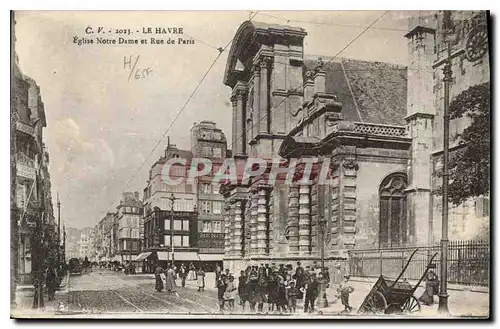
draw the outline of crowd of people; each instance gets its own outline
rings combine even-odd
[[[349,284],[349,276],[345,275],[340,264],[336,264],[334,272],[331,276],[327,267],[322,268],[315,262],[310,266],[303,267],[301,263],[297,261],[297,265],[294,269],[291,264],[277,266],[273,263],[260,264],[260,266],[249,266],[244,270],[240,271],[237,284],[235,275],[228,268],[223,271],[219,265],[215,271],[215,288],[217,289],[220,311],[236,312],[235,300],[239,300],[240,312],[262,313],[267,312],[294,313],[298,311],[298,306],[303,303],[303,312],[310,313],[317,311],[317,302],[323,302],[322,306],[327,307],[329,303],[335,303],[339,299],[345,308],[343,312],[349,312],[353,309],[349,304],[349,294],[353,292],[353,288]],[[201,265],[197,270],[192,262],[186,267],[184,263],[178,267],[169,263],[166,269],[159,265],[155,269],[155,288],[158,292],[164,290],[170,293],[177,293],[176,279],[181,279],[181,286],[185,287],[187,281],[197,281],[198,291],[202,292],[205,288],[205,273]],[[330,295],[336,296],[334,300],[328,301]],[[332,294],[331,289],[335,289]]]
[[[222,312],[226,311],[235,312],[235,299],[238,295],[242,313],[248,309],[251,313],[278,312],[288,312],[293,313],[297,312],[298,300],[303,300],[303,311],[310,314],[316,310],[318,300],[322,301],[325,307],[329,305],[328,296],[332,288],[336,289],[334,293],[340,298],[346,312],[350,312],[352,308],[349,304],[349,295],[354,290],[348,285],[349,275],[344,275],[340,263],[336,265],[332,278],[327,267],[323,269],[315,262],[310,266],[303,267],[301,263],[297,262],[296,269],[290,264],[280,264],[278,268],[275,264],[260,264],[260,266],[250,266],[239,272],[238,283],[236,287],[234,275],[227,269],[223,272],[219,266],[216,270],[216,286],[218,293],[219,305]],[[263,309],[266,303],[267,309]]]

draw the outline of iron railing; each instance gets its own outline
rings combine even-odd
[[[424,273],[428,263],[433,254],[440,251],[440,245],[433,246],[399,247],[386,249],[349,250],[349,267],[351,276],[364,277],[378,277],[382,275],[389,277],[397,277],[405,265],[411,253],[417,248],[420,248],[414,256],[405,272],[400,278],[410,280],[419,280]],[[466,241],[450,241],[449,246],[447,266],[448,266],[448,282],[455,284],[485,286],[489,286],[490,260],[490,244],[485,241],[470,240]],[[439,276],[440,270],[439,253],[434,260],[436,267],[435,273]]]

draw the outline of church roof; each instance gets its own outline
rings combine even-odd
[[[345,120],[363,122],[394,125],[405,125],[407,90],[407,69],[403,66],[387,63],[363,61],[341,58],[336,58],[332,61],[327,57],[322,57],[325,64],[323,68],[326,72],[326,92],[337,96],[337,100],[343,104],[342,111]],[[319,56],[305,56],[303,74],[315,67]]]

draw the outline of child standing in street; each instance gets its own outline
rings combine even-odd
[[[352,308],[349,304],[349,295],[355,290],[349,284],[350,275],[345,275],[344,278],[344,282],[340,285],[339,290],[340,295],[342,304],[345,308],[343,312],[349,313],[351,312]]]
[[[299,290],[296,286],[296,284],[295,280],[291,280],[289,283],[289,287],[287,290],[288,307],[290,311],[291,312],[295,313],[296,311],[297,300],[300,296],[300,294],[301,294]]]

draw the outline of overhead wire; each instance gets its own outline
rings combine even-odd
[[[203,82],[215,65],[220,56],[225,52],[236,36],[234,36],[223,48],[221,47],[217,48],[210,46],[214,48],[219,51],[216,57],[208,68],[205,73],[202,77],[198,82],[196,86],[192,92],[178,112],[168,127],[164,132],[161,137],[156,143],[153,148],[146,157],[143,161],[139,167],[121,190],[122,192],[126,190],[130,184],[137,176],[151,156],[155,152],[157,148],[165,138],[182,113],[190,102],[196,93]],[[250,21],[260,12],[256,11],[250,17],[248,21]],[[119,193],[117,197],[110,206],[112,207],[118,201]],[[207,43],[204,44],[208,45]]]

